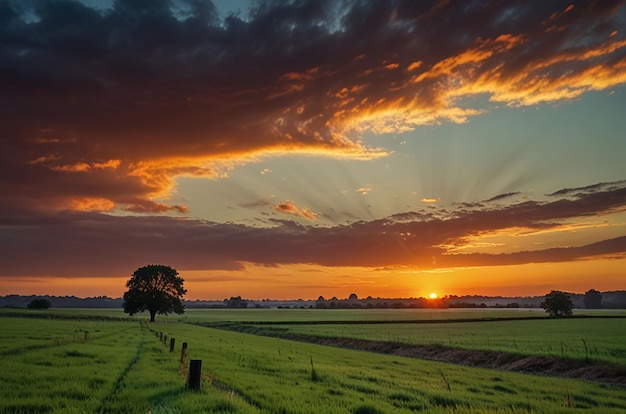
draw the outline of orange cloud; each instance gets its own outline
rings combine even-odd
[[[50,167],[50,169],[54,171],[69,172],[84,172],[92,170],[103,169],[110,169],[114,170],[118,168],[121,164],[121,160],[117,159],[115,160],[110,160],[103,162],[92,162],[94,163],[79,162],[74,164],[64,165],[59,165]]]
[[[136,213],[163,213],[171,211],[177,212],[183,214],[189,213],[189,209],[185,206],[181,205],[167,205],[153,202],[149,200],[137,200],[137,202],[126,206],[121,210]]]
[[[177,177],[190,176],[217,179],[226,176],[231,169],[264,157],[297,154],[369,161],[389,154],[384,148],[372,148],[363,143],[364,134],[404,133],[420,126],[444,122],[463,123],[501,103],[511,106],[526,106],[578,98],[587,91],[602,90],[626,83],[626,42],[615,14],[623,11],[619,2],[608,1],[534,7],[485,1],[461,6],[454,1],[403,7],[393,2],[341,3],[341,31],[327,6],[316,8],[320,14],[312,17],[299,1],[281,6],[290,12],[275,14],[273,5],[259,10],[247,22],[234,17],[227,26],[209,20],[177,19],[167,2],[154,2],[140,6],[154,13],[133,12],[120,3],[98,14],[82,3],[52,2],[33,10],[43,27],[64,28],[62,33],[50,32],[51,43],[42,44],[20,7],[8,5],[18,23],[6,27],[7,50],[21,50],[6,57],[6,76],[1,80],[4,100],[11,103],[11,114],[3,119],[3,131],[16,141],[0,142],[5,168],[38,178],[45,192],[32,183],[15,189],[30,206],[51,204],[76,199],[107,199],[121,208],[137,210],[148,201],[159,204],[174,192]],[[82,16],[69,22],[56,20],[70,12]],[[486,103],[465,99],[485,95],[492,103]],[[172,18],[146,22],[155,13]],[[84,44],[97,45],[95,49],[79,49]],[[95,59],[94,50],[109,59]],[[139,39],[155,39],[148,46]]]
[[[297,207],[295,203],[289,200],[278,204],[277,204],[274,209],[281,213],[289,214],[312,220],[316,218],[317,214],[306,208],[301,209]]]
[[[109,200],[100,198],[85,198],[83,199],[76,199],[70,200],[66,206],[73,210],[80,211],[93,211],[108,212],[113,211],[115,207],[115,203]]]
[[[407,66],[406,70],[409,71],[409,72],[414,70],[417,69],[422,66],[423,62],[424,61],[419,60],[414,62],[413,62]]]

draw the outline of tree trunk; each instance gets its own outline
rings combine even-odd
[[[150,322],[155,322],[155,319],[156,311],[149,310],[151,311],[149,311],[150,313]]]

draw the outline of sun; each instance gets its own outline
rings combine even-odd
[[[433,292],[434,293],[430,293],[429,296],[430,299],[435,299],[439,296],[437,294]]]

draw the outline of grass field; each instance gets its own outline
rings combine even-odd
[[[428,323],[360,324],[299,324],[263,325],[272,329],[295,334],[358,339],[420,345],[437,345],[474,350],[489,350],[539,356],[552,356],[583,360],[595,360],[626,365],[626,319],[595,319],[557,319],[438,323]]]
[[[158,317],[155,324],[146,324],[143,316],[121,319],[79,319],[83,316],[124,317],[118,310],[88,311],[59,309],[51,313],[33,313],[54,318],[8,317],[0,311],[0,323],[4,339],[0,345],[0,413],[194,413],[198,412],[329,413],[406,413],[421,412],[444,413],[626,413],[625,389],[614,386],[553,377],[543,377],[329,347],[208,328],[189,324],[183,321],[288,321],[311,322],[317,320],[399,320],[401,312],[376,314],[367,311],[301,312],[295,310],[266,313],[262,310],[226,311],[191,311],[182,316]],[[481,332],[494,339],[507,333],[500,323],[527,324],[527,331],[538,337],[568,334],[575,339],[581,326],[563,325],[560,332],[545,328],[551,321],[520,320],[501,322],[485,322]],[[203,360],[203,382],[200,392],[185,389],[185,370],[180,370],[179,361],[182,342],[188,342],[188,358]],[[361,327],[366,326],[373,330],[362,334],[384,338],[390,334],[384,329],[401,329],[410,324],[326,325],[311,324],[286,326],[305,330]],[[594,332],[599,344],[609,344],[624,332],[607,326]],[[158,332],[177,339],[174,353],[158,339]],[[456,323],[423,325],[454,328]],[[410,313],[403,320],[416,320],[416,313]],[[433,318],[422,312],[422,318]],[[490,319],[494,314],[481,314]]]

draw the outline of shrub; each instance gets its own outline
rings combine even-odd
[[[51,307],[51,303],[49,300],[45,299],[35,299],[33,300],[27,304],[27,308],[32,309],[47,309]]]

